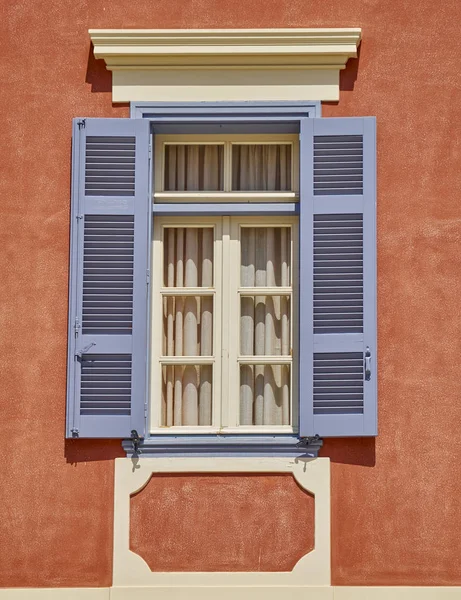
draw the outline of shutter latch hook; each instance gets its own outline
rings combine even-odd
[[[82,349],[80,351],[76,352],[75,356],[79,359],[81,359],[83,355],[84,354],[88,352],[92,347],[96,345],[96,343],[94,342],[92,342],[90,343]]]
[[[134,454],[138,455],[142,453],[142,452],[139,448],[140,443],[142,442],[142,438],[138,434],[137,430],[133,429],[131,432],[131,434],[130,438],[132,442],[133,446],[133,450]]]
[[[369,347],[368,346],[366,347],[364,364],[365,374],[365,381],[370,381],[371,379],[371,352]]]
[[[299,442],[297,442],[296,446],[299,447],[307,448],[313,444],[317,444],[322,441],[320,437],[317,433],[313,436],[303,437],[300,438]]]

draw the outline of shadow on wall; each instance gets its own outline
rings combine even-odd
[[[97,60],[94,55],[94,48],[91,43],[89,50],[85,82],[91,85],[91,92],[112,92],[112,72],[106,69],[105,61],[102,59]]]
[[[348,60],[345,70],[340,71],[340,91],[351,91],[354,89],[354,85],[357,78],[359,67],[361,49],[360,45],[357,52],[357,58],[352,58]]]
[[[99,440],[87,439],[68,439],[65,441],[64,454],[67,463],[77,465],[77,463],[84,462],[111,460],[121,457],[126,457],[126,453],[123,450],[120,440],[115,440],[103,439]]]
[[[348,60],[347,64],[345,69],[340,71],[340,91],[353,91],[355,83],[357,79],[359,69],[361,46],[359,46],[357,53],[357,58],[353,58]],[[324,105],[328,105],[337,106],[339,103],[339,101],[326,101],[321,103]]]
[[[85,82],[91,86],[91,93],[112,93],[112,73],[106,68],[105,61],[102,59],[97,60],[94,55],[94,48],[91,43],[89,50],[87,65],[87,69],[85,78]],[[129,103],[112,103],[112,106],[118,108],[125,107],[129,107]],[[101,115],[101,117],[110,115]]]
[[[320,451],[319,456],[329,457],[331,462],[370,467],[374,467],[376,463],[375,448],[375,437],[367,437],[365,438],[338,438],[324,439],[324,444]]]

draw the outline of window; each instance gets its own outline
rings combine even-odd
[[[292,326],[293,302],[293,273],[297,273],[297,235],[296,218],[289,218],[283,223],[276,217],[224,217],[214,218],[156,218],[154,224],[153,257],[151,423],[151,432],[234,432],[250,431],[293,432],[293,423],[297,423],[297,408],[292,384],[293,362]],[[156,136],[155,145],[154,202],[233,202],[297,200],[299,191],[298,170],[298,138],[293,135],[189,135],[185,136]]]
[[[296,219],[292,218],[281,224],[280,219],[272,217],[225,217],[214,218],[161,218],[154,221],[153,263],[151,399],[151,432],[234,432],[251,431],[292,432],[297,413],[292,389],[293,357],[292,330],[293,274],[297,267]],[[211,202],[287,201],[298,198],[298,136],[276,135],[188,135],[184,136],[156,136],[155,148],[154,202]]]
[[[163,428],[181,431],[255,431],[292,432],[297,423],[297,394],[293,390],[292,378],[296,347],[293,343],[293,329],[297,312],[297,288],[292,274],[297,272],[297,218],[227,217],[214,218],[157,218],[154,225],[153,262],[151,423],[152,431]]]
[[[268,135],[210,135],[157,136],[155,140],[155,150],[154,201],[158,203],[171,202],[217,202],[221,201],[244,202],[293,202],[299,198],[299,136],[278,134]]]
[[[71,437],[146,438],[145,448],[168,449],[209,447],[213,452],[285,452],[298,453],[297,437],[376,435],[375,121],[371,118],[312,119],[304,105],[241,105],[209,106],[202,104],[146,108],[146,119],[81,119],[74,122],[67,435]],[[152,132],[155,139],[152,170],[150,155]]]

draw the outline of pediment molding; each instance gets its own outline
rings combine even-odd
[[[149,100],[172,100],[178,91],[189,100],[219,99],[224,100],[276,100],[339,100],[339,70],[344,69],[349,58],[356,57],[361,35],[361,28],[316,28],[312,29],[228,29],[212,30],[90,29],[89,33],[97,59],[104,59],[108,69],[114,72],[113,81],[114,101]],[[213,85],[221,89],[212,90]]]

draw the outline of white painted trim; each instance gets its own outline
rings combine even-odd
[[[154,163],[154,202],[198,202],[247,202],[251,201],[262,202],[285,202],[299,201],[299,134],[228,134],[224,135],[216,134],[192,134],[172,135],[156,134],[155,138]],[[291,191],[238,191],[232,190],[232,145],[249,145],[250,144],[273,145],[286,145],[291,147]],[[223,190],[210,192],[165,191],[165,146],[170,145],[217,145],[224,146],[224,154],[223,177],[224,183]]]
[[[253,590],[262,586],[305,587],[330,585],[330,465],[328,457],[315,459],[278,457],[272,458],[145,458],[139,459],[120,458],[115,460],[114,539],[113,581],[115,587],[136,587],[137,591],[146,586],[152,594],[152,587],[171,590],[171,597],[187,590],[191,599],[194,595],[190,588],[211,589],[216,591],[216,586],[233,589],[234,599],[237,587],[240,599],[242,587]],[[301,487],[315,495],[315,549],[299,560],[291,572],[272,572],[228,573],[208,572],[152,573],[143,559],[129,549],[130,525],[130,495],[140,491],[149,481],[153,473],[291,473]]]
[[[354,587],[293,586],[269,587],[238,587],[238,600],[299,600],[300,594],[312,600],[378,600],[440,600],[458,600],[461,596],[461,587],[418,587],[414,586],[402,587],[372,587],[368,586]],[[116,587],[108,588],[0,588],[0,600],[133,600],[133,587]],[[157,587],[136,587],[136,600],[172,600],[235,600],[236,592],[234,587],[190,587],[184,588],[155,586]]]
[[[218,203],[233,203],[237,202],[244,203],[252,202],[261,203],[299,202],[299,194],[295,192],[155,192],[154,197],[155,203],[195,203],[199,202]]]
[[[111,588],[62,588],[0,588],[0,600],[110,600],[112,592]]]
[[[368,600],[371,598],[374,600],[389,600],[390,597],[393,600],[454,600],[461,598],[461,587],[441,587],[436,586],[426,587],[413,586],[405,587],[376,587],[372,586],[356,587],[338,587],[333,587],[333,600]]]
[[[163,330],[163,298],[167,293],[186,295],[186,291],[182,288],[165,288],[163,278],[164,251],[163,232],[166,227],[209,227],[213,228],[214,241],[213,276],[214,288],[195,288],[187,291],[192,291],[194,295],[213,295],[213,323],[221,323],[222,257],[222,217],[189,217],[185,219],[181,217],[156,217],[154,221],[153,244],[152,248],[153,256],[152,274],[153,290],[152,296],[151,345],[151,381],[150,404],[150,431],[157,433],[173,433],[179,429],[183,434],[191,431],[203,433],[215,433],[219,430],[221,421],[221,407],[218,400],[221,388],[221,366],[220,354],[216,355],[217,349],[221,348],[221,329],[213,324],[213,345],[214,355],[210,357],[165,357],[162,350],[163,334],[158,336],[158,332]],[[212,397],[212,426],[196,428],[178,427],[162,427],[160,394],[162,389],[162,366],[169,364],[213,364]]]
[[[349,58],[357,56],[357,49],[361,39],[361,28],[319,28],[315,29],[294,29],[148,30],[118,30],[90,29],[89,34],[94,46],[94,56],[105,60],[107,68],[113,71],[113,102],[140,101],[175,101],[179,98],[191,101],[242,100],[339,100],[339,71],[344,68]]]
[[[208,55],[212,58],[230,56],[234,62],[236,56],[269,57],[304,57],[302,64],[309,64],[308,57],[335,57],[336,61],[345,56],[355,56],[361,37],[361,28],[293,28],[279,29],[268,29],[90,29],[89,34],[94,47],[95,58],[103,58],[111,66],[126,66],[132,64],[126,59],[136,57],[143,57],[142,64],[161,64],[168,57],[168,66],[183,66],[185,57],[191,58],[190,63],[201,66]]]
[[[294,382],[298,381],[298,360],[293,360],[298,354],[297,326],[299,309],[298,304],[297,277],[292,277],[292,287],[240,288],[240,231],[242,227],[289,227],[291,232],[291,273],[298,273],[298,218],[266,216],[258,217],[239,216],[227,217],[195,217],[187,219],[172,216],[154,218],[152,281],[153,283],[151,337],[151,363],[150,430],[151,435],[231,433],[247,434],[268,433],[288,434],[297,432],[299,408],[298,390]],[[163,297],[173,295],[214,295],[214,356],[162,356],[162,336],[157,335],[162,329]],[[187,364],[213,364],[212,426],[163,426],[161,416],[161,394],[162,384],[161,369],[163,365],[183,365]],[[240,356],[239,326],[235,327],[240,321],[240,299],[241,295],[287,295],[291,297],[291,336],[292,350],[290,356]],[[163,280],[163,228],[168,227],[207,227],[215,228],[214,288],[165,288]],[[290,365],[290,425],[239,426],[240,364],[275,365]]]

